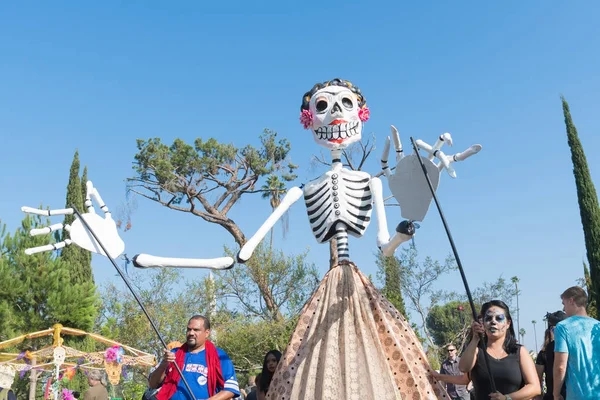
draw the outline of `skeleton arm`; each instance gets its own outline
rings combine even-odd
[[[246,243],[241,249],[238,255],[238,262],[243,263],[249,260],[258,245],[270,230],[287,210],[297,201],[300,199],[303,193],[302,189],[298,187],[293,187],[286,194],[279,205],[252,237]]]
[[[413,238],[414,233],[414,225],[408,221],[404,221],[399,224],[393,237],[390,238],[384,206],[382,184],[380,179],[376,177],[373,177],[370,182],[371,191],[374,198],[374,207],[378,226],[377,241],[377,245],[382,251],[385,256],[392,256],[399,245]]]

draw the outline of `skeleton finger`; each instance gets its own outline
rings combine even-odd
[[[450,156],[451,162],[459,161],[463,161],[469,157],[473,155],[478,153],[482,148],[482,146],[478,144],[476,144],[469,147],[469,148],[462,152],[456,154],[452,156]]]
[[[101,209],[105,214],[106,217],[110,217],[111,214],[108,208],[105,204],[98,191],[93,185],[91,181],[86,182],[87,191],[86,202],[86,207],[88,208],[88,212],[95,212],[93,208],[91,200],[93,198],[97,202]]]
[[[59,215],[69,215],[73,214],[73,209],[71,208],[64,209],[48,210],[39,209],[25,206],[20,208],[22,209],[21,210],[26,213],[36,215],[48,216]]]
[[[65,225],[64,227],[62,223],[58,223],[47,227],[42,228],[32,229],[30,231],[30,235],[33,236],[41,235],[46,234],[65,228],[65,230],[69,231],[70,229],[70,225]]]
[[[198,259],[176,258],[157,257],[145,254],[137,254],[132,260],[135,267],[142,268],[160,268],[164,267],[173,268],[202,268],[222,270],[231,268],[234,264],[233,258],[229,257],[225,257],[209,259]]]
[[[91,200],[91,193],[95,190],[91,181],[87,181],[86,184],[86,198],[84,204],[86,208],[88,213],[93,214],[95,214],[95,210],[93,206],[93,204]]]
[[[416,147],[423,150],[430,154],[434,153],[433,152],[433,147],[427,143],[419,139],[418,139],[415,141]]]
[[[396,127],[392,125],[391,128],[392,137],[394,142],[394,145],[396,153],[396,162],[398,162],[404,157],[403,150],[403,149],[400,138],[399,133]]]
[[[454,169],[450,164],[450,159],[451,157],[445,155],[441,150],[437,150],[435,154],[435,156],[441,161],[438,165],[438,169],[440,170],[444,167],[452,178],[456,178],[456,173]]]
[[[66,240],[53,244],[46,245],[27,249],[23,252],[28,255],[31,255],[37,253],[48,251],[53,251],[64,247],[71,244],[73,242],[69,239],[66,239]]]
[[[431,160],[436,156],[436,151],[437,151],[446,143],[450,146],[454,145],[453,144],[452,138],[450,134],[451,133],[445,133],[441,135],[440,135],[437,140],[434,144],[428,158]]]
[[[389,178],[390,174],[390,170],[389,168],[388,161],[390,146],[390,137],[388,136],[385,143],[383,152],[381,160],[381,164],[382,170],[385,175],[385,176]]]

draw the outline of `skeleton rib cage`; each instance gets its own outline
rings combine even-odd
[[[311,227],[314,235],[319,243],[328,242],[342,230],[356,237],[362,237],[371,220],[370,216],[372,209],[372,195],[370,187],[371,176],[365,172],[349,170],[341,167],[341,163],[335,163],[332,170],[328,171],[323,175],[307,184],[304,188],[304,198]]]

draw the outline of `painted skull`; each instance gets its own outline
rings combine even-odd
[[[320,145],[330,149],[342,149],[361,140],[363,121],[367,121],[369,111],[359,90],[347,81],[337,79],[321,85],[317,85],[313,90],[305,95],[301,119],[306,128],[312,130],[314,140]]]
[[[60,346],[56,346],[58,347],[54,348],[53,355],[53,363],[58,366],[62,365],[63,364],[65,360],[66,352],[65,348]]]
[[[6,389],[11,387],[14,381],[15,377],[15,370],[12,366],[5,364],[1,364],[0,367],[0,387]]]

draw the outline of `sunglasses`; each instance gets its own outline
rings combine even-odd
[[[499,323],[502,323],[506,321],[506,316],[503,314],[499,314],[497,315],[486,315],[484,318],[484,322],[491,322],[494,320]]]
[[[452,349],[447,349],[448,352],[453,352],[457,350],[454,348]]]

